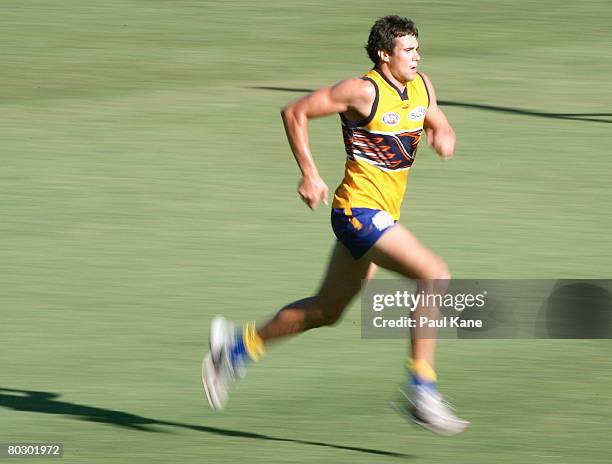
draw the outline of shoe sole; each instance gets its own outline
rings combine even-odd
[[[221,316],[216,316],[211,322],[209,342],[210,352],[202,361],[201,376],[202,384],[206,394],[207,399],[211,408],[218,411],[223,410],[227,401],[227,395],[224,401],[217,392],[215,385],[215,379],[211,377],[216,376],[216,372],[213,360],[213,356],[219,356],[222,349],[233,332],[233,325]]]
[[[424,421],[417,415],[415,411],[411,409],[409,410],[405,407],[397,402],[390,402],[392,408],[408,422],[416,425],[438,435],[449,436],[456,435],[466,430],[470,425],[470,423],[466,421],[461,423],[460,427],[450,430],[437,427],[428,422]]]
[[[223,406],[219,400],[218,396],[214,390],[213,382],[210,378],[210,373],[214,371],[214,365],[212,361],[212,357],[210,353],[204,357],[202,362],[201,373],[201,377],[202,385],[204,389],[208,402],[211,408],[215,410],[222,410]]]

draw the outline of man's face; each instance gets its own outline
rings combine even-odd
[[[420,56],[418,52],[419,45],[417,38],[413,35],[408,35],[397,37],[394,42],[394,48],[392,53],[388,55],[388,62],[389,68],[395,78],[402,82],[412,81],[416,76],[417,67]]]

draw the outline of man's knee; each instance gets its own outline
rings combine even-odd
[[[451,280],[451,274],[449,269],[446,263],[442,259],[438,259],[429,265],[426,270],[423,278],[427,279],[436,280]]]
[[[346,305],[337,301],[324,301],[317,297],[315,304],[316,310],[315,308],[316,315],[315,319],[316,327],[327,326],[331,326],[336,324],[340,321]]]
[[[321,319],[321,326],[332,326],[337,324],[341,319],[342,315],[342,311],[338,311],[340,312],[332,312],[330,313],[326,312]]]
[[[446,263],[442,262],[441,266],[436,270],[436,275],[437,273],[436,279],[441,280],[447,280],[445,281],[451,280],[451,274],[449,269]]]
[[[443,260],[438,259],[427,267],[418,282],[418,290],[424,292],[437,294],[446,292],[450,283],[451,275],[447,265]]]

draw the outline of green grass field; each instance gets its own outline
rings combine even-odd
[[[269,350],[269,357],[252,369],[222,415],[210,411],[200,386],[199,370],[211,317],[221,312],[235,319],[263,319],[287,302],[311,293],[316,287],[333,242],[326,207],[310,213],[295,194],[299,174],[286,143],[278,109],[301,93],[263,88],[312,89],[366,72],[370,66],[363,48],[372,21],[388,12],[412,16],[421,30],[422,69],[431,77],[459,138],[456,158],[443,163],[424,145],[412,174],[401,221],[447,260],[456,277],[610,277],[612,247],[610,131],[611,127],[612,9],[607,1],[578,1],[566,6],[550,1],[386,2],[383,10],[372,1],[333,2],[116,0],[93,2],[70,0],[2,0],[0,7],[0,347],[0,442],[64,442],[64,462],[143,463],[313,463],[609,463],[612,416],[612,344],[608,341],[441,341],[438,353],[442,387],[473,427],[461,437],[441,439],[403,422],[387,405],[403,378],[404,342],[361,340],[358,301],[339,327],[312,332]],[[333,189],[341,179],[344,157],[338,117],[311,123],[312,145],[323,176]]]

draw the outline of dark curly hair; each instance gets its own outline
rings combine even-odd
[[[365,46],[369,57],[374,64],[378,64],[379,61],[378,50],[384,50],[392,53],[394,46],[394,40],[398,37],[409,35],[413,35],[418,38],[418,30],[414,22],[407,18],[394,15],[389,15],[378,19],[371,28],[367,44]]]

